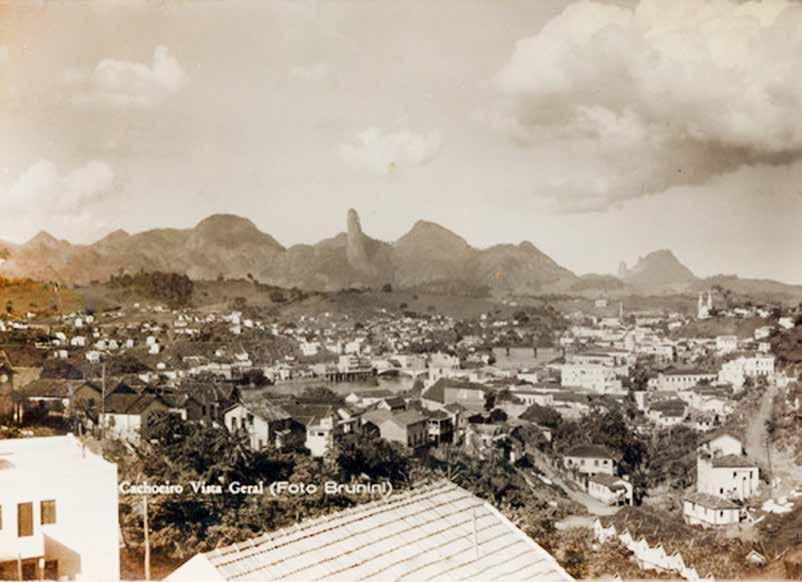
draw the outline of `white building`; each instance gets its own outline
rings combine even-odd
[[[759,470],[757,464],[743,454],[743,446],[740,440],[729,434],[722,434],[706,441],[697,449],[697,492],[732,500],[744,500],[758,493],[759,487]]]
[[[656,389],[667,391],[685,390],[703,382],[711,382],[717,379],[717,374],[701,370],[692,369],[688,370],[675,369],[659,373],[656,379]]]
[[[633,501],[633,486],[629,481],[621,477],[616,477],[605,474],[597,474],[592,476],[588,480],[588,494],[608,505],[616,506],[625,505],[632,505]]]
[[[17,579],[21,570],[23,579],[74,579],[114,581],[120,579],[117,466],[85,449],[75,437],[69,436],[0,440],[0,510],[2,517],[0,524],[0,579]]]
[[[603,446],[595,445],[578,445],[567,451],[563,458],[564,467],[569,470],[588,475],[604,474],[615,477],[618,473],[618,464],[621,456]]]
[[[759,341],[765,339],[769,338],[773,329],[772,326],[764,326],[757,328],[754,332],[754,339]]]
[[[697,313],[697,319],[707,319],[711,317],[711,313],[713,305],[712,302],[712,295],[708,290],[706,301],[703,298],[704,293],[700,293],[698,298]]]
[[[697,492],[690,494],[683,499],[683,515],[686,522],[691,525],[700,525],[704,527],[733,525],[740,522],[741,507],[733,501]]]
[[[578,363],[576,364],[565,364],[560,367],[561,375],[561,386],[566,387],[574,387],[583,388],[601,394],[614,393],[618,393],[623,391],[622,383],[617,377],[614,369],[601,364],[594,364]]]
[[[737,351],[738,347],[738,338],[734,335],[722,335],[715,338],[716,351],[720,354],[728,354]]]

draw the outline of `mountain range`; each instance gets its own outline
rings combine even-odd
[[[226,214],[212,215],[189,229],[155,229],[132,235],[121,229],[90,245],[73,244],[42,231],[22,246],[0,241],[0,248],[8,251],[6,260],[0,252],[0,275],[83,284],[105,280],[117,273],[160,270],[184,273],[195,280],[250,277],[274,285],[328,291],[352,287],[380,287],[389,284],[395,287],[454,293],[501,292],[521,294],[567,293],[618,295],[630,293],[662,293],[697,291],[721,283],[745,292],[759,292],[763,287],[779,295],[802,296],[802,286],[724,276],[700,280],[668,250],[655,251],[639,259],[631,269],[622,263],[617,275],[577,275],[562,266],[527,241],[516,244],[501,244],[482,249],[471,246],[464,238],[436,223],[420,220],[399,239],[391,243],[373,238],[364,233],[357,211],[348,210],[345,232],[314,244],[301,244],[285,247],[245,218]]]

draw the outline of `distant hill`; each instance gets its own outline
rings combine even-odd
[[[481,289],[534,293],[556,285],[568,286],[577,277],[527,242],[519,245],[500,245],[486,249],[474,248],[458,235],[435,223],[420,220],[400,239],[391,243],[374,239],[365,234],[356,210],[348,210],[346,232],[311,245],[302,244],[286,248],[247,219],[231,215],[213,215],[189,229],[156,229],[132,235],[120,229],[90,245],[74,245],[43,232],[24,244],[12,248],[7,261],[0,265],[0,273],[11,276],[81,283],[106,280],[113,274],[158,270],[184,273],[197,280],[250,277],[272,285],[328,291],[352,287],[380,287],[387,284],[400,288],[442,288],[451,292],[462,287],[472,294]]]
[[[617,277],[610,275],[575,275],[528,241],[477,249],[458,234],[441,225],[421,220],[396,241],[382,241],[366,235],[356,210],[348,210],[345,232],[313,244],[301,244],[285,247],[246,218],[227,214],[212,215],[189,229],[156,229],[134,234],[119,229],[90,245],[77,245],[41,232],[21,246],[0,241],[0,276],[83,284],[107,280],[113,275],[151,271],[176,272],[197,280],[232,279],[253,279],[269,285],[320,291],[373,287],[377,289],[389,284],[398,289],[415,289],[426,292],[477,297],[493,293],[526,295],[552,294],[619,297],[629,295],[693,293],[720,285],[740,294],[765,295],[783,300],[802,299],[802,287],[766,280],[745,279],[723,275],[707,279],[698,278],[669,250],[658,250],[641,257],[631,269],[622,263]]]
[[[640,258],[633,267],[629,269],[623,261],[619,268],[619,278],[628,285],[634,288],[647,291],[673,289],[679,291],[686,289],[689,285],[695,282],[697,278],[688,267],[682,264],[670,250],[663,249],[652,252]]]

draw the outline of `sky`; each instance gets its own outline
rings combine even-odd
[[[527,240],[576,273],[610,273],[652,251],[669,248],[700,277],[722,273],[802,283],[802,107],[802,4],[782,1],[652,0],[610,3],[556,0],[210,0],[71,2],[0,0],[0,239],[20,244],[42,230],[78,243],[89,243],[120,227],[132,233],[156,227],[190,227],[213,212],[243,215],[285,245],[314,242],[345,230],[347,208],[357,208],[366,234],[389,241],[399,238],[420,218],[440,223],[478,247]]]

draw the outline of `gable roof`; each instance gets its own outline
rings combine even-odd
[[[114,414],[137,415],[142,414],[151,404],[156,403],[166,408],[170,408],[169,404],[159,395],[145,392],[141,393],[113,393],[108,395],[104,402],[104,414]]]
[[[555,559],[489,504],[448,481],[440,481],[373,502],[311,520],[231,546],[198,555],[168,578],[170,582],[190,581],[199,573],[211,580],[374,580],[379,581],[403,578],[415,580],[453,580],[467,578],[494,580],[506,577],[534,582],[559,582],[572,580]]]
[[[81,381],[54,379],[37,379],[16,391],[19,395],[30,398],[51,398],[68,399],[73,393],[75,388],[84,382]]]
[[[713,466],[719,468],[757,468],[757,463],[742,455],[724,455],[726,456],[715,457],[712,461]]]
[[[739,509],[741,506],[735,501],[704,493],[694,492],[687,495],[684,499],[691,502],[709,509],[721,510],[732,509]]]
[[[234,408],[239,405],[243,406],[247,411],[259,417],[267,422],[274,422],[291,418],[292,416],[284,407],[279,405],[267,398],[262,397],[260,398],[245,398],[238,404],[233,405],[229,410]]]
[[[565,453],[565,457],[593,458],[608,458],[617,460],[621,458],[620,454],[604,446],[591,444],[589,445],[579,445],[575,446]]]
[[[423,391],[421,397],[424,399],[445,404],[445,394],[446,388],[469,390],[488,392],[488,388],[480,384],[464,381],[460,381],[449,378],[440,378],[433,384]]]

